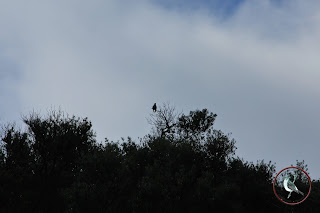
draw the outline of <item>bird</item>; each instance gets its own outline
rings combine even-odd
[[[155,102],[152,108],[152,109],[155,113],[157,111],[157,107]]]
[[[303,197],[304,195],[304,193],[299,190],[298,189],[295,185],[294,183],[296,179],[297,175],[295,173],[293,182],[291,182],[289,176],[287,175],[285,176],[283,184],[285,189],[285,190],[289,192],[289,194],[287,198],[289,199],[291,195],[291,194],[293,191],[302,195]]]

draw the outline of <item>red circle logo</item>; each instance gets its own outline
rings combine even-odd
[[[288,205],[296,205],[301,203],[306,200],[309,195],[310,195],[311,189],[311,180],[308,174],[302,169],[298,167],[286,167],[279,172],[274,179],[273,184],[273,190],[276,197],[282,202]],[[299,180],[301,183],[300,185],[296,185],[300,183],[294,183],[296,179],[297,176],[299,176]],[[294,178],[293,183],[289,178],[293,176]],[[284,196],[284,194],[290,192],[288,196]],[[290,172],[290,168],[292,170],[297,170],[294,172]],[[293,197],[292,195],[291,197],[291,192],[295,192]],[[307,183],[309,184],[309,187],[306,187]],[[290,187],[288,189],[288,185],[289,183]],[[298,189],[299,187],[301,191]],[[305,174],[305,177],[301,177],[304,176]],[[276,179],[278,178],[279,180]]]

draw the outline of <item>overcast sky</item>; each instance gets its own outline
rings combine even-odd
[[[191,110],[206,108],[218,115],[215,125],[225,133],[231,132],[238,148],[236,154],[246,160],[255,162],[260,159],[276,162],[277,172],[298,160],[307,162],[311,179],[320,179],[320,145],[319,141],[320,123],[320,1],[316,0],[210,0],[135,0],[76,0],[34,1],[13,0],[0,2],[0,122],[14,122],[21,124],[21,116],[35,110],[44,114],[52,108],[60,108],[70,114],[89,118],[100,142],[106,137],[115,141],[123,137],[142,137],[151,131],[146,119],[149,115],[154,102],[161,103],[169,101],[186,114]]]

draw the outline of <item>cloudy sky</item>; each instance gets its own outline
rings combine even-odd
[[[91,119],[99,141],[103,141],[105,137],[114,140],[129,136],[135,139],[150,133],[150,127],[145,118],[149,116],[153,102],[162,103],[168,101],[186,114],[191,110],[207,108],[218,115],[215,126],[226,133],[231,132],[238,148],[237,154],[246,160],[255,162],[260,159],[276,162],[277,171],[292,164],[297,160],[306,160],[312,180],[320,178],[320,145],[319,141],[320,125],[320,59],[320,0],[200,0],[196,1],[186,0],[76,0],[34,1],[13,0],[0,2],[0,122],[12,122],[21,123],[21,115],[25,115],[34,110],[44,114],[52,108],[60,108],[70,114]]]

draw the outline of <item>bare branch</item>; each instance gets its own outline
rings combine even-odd
[[[157,136],[163,137],[168,136],[168,134],[174,133],[174,128],[176,125],[177,119],[180,114],[176,112],[175,107],[170,105],[171,104],[167,102],[167,103],[162,104],[156,112],[150,114],[150,118],[147,118],[148,123],[153,126],[154,132]]]

